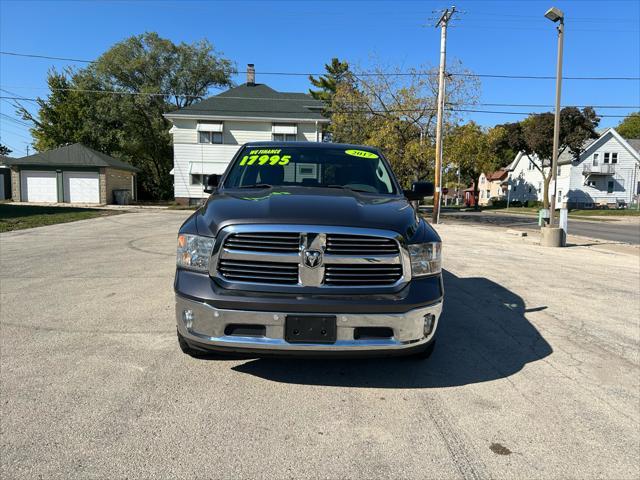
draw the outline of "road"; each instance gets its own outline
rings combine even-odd
[[[175,336],[172,286],[176,230],[188,213],[176,211],[147,211],[0,234],[0,398],[2,427],[0,433],[0,478],[31,478],[451,478],[474,479],[597,478],[638,479],[640,469],[637,447],[640,442],[639,294],[640,264],[637,253],[616,253],[592,246],[542,250],[529,239],[497,234],[494,227],[446,224],[438,228],[444,241],[446,302],[434,356],[425,362],[406,359],[333,361],[241,359],[194,359],[179,352]]]
[[[575,235],[609,241],[633,244],[640,244],[640,220],[635,218],[625,218],[621,221],[599,221],[577,220],[570,217],[568,230],[570,235]],[[455,210],[443,210],[442,219],[452,219],[456,221],[487,224],[512,228],[530,230],[539,230],[537,218],[527,215],[510,214],[506,212],[462,212]]]

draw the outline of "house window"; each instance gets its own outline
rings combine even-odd
[[[533,161],[530,160],[528,166],[528,170],[530,170],[530,171],[534,169],[534,166]]]
[[[614,181],[608,181],[607,184],[607,193],[613,193],[614,187]]]
[[[208,175],[195,174],[191,174],[191,184],[194,185],[203,185],[207,183],[208,179]]]
[[[588,180],[587,182],[587,186],[595,188],[596,186],[596,181],[594,180]]]
[[[272,126],[272,140],[275,141],[286,142],[297,141],[297,136],[298,130],[296,124],[281,124],[273,123]]]
[[[223,144],[223,139],[222,132],[199,131],[199,144]]]
[[[532,192],[532,188],[530,185],[528,188],[528,193],[531,194]]]
[[[562,167],[560,166],[558,166],[557,169],[557,176],[561,176]]]
[[[618,154],[614,152],[615,153],[611,153],[611,162],[612,164],[616,164],[618,161]]]
[[[604,163],[607,164],[610,162],[610,154],[609,152],[605,152],[604,155]]]
[[[273,133],[272,135],[272,139],[273,141],[286,142],[296,141],[297,139],[297,135],[295,134]]]
[[[599,160],[599,153],[594,153],[593,158],[593,166],[598,166]]]

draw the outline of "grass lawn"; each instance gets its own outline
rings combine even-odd
[[[635,208],[628,208],[626,209],[575,209],[569,210],[569,217],[605,217],[628,216],[640,216],[640,212]],[[494,211],[504,213],[537,215],[541,207],[510,207],[507,211],[506,207],[497,208],[493,207],[482,207],[481,209],[485,211]]]
[[[640,211],[635,208],[619,209],[600,209],[578,210],[572,210],[569,212],[569,216],[582,216],[586,217],[595,216],[640,216]]]
[[[92,218],[117,214],[122,212],[117,211],[87,208],[44,206],[14,205],[10,203],[2,203],[0,206],[0,232],[5,232],[42,226],[63,223]]]

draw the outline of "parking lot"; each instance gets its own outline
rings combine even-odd
[[[357,360],[195,359],[180,353],[175,336],[172,287],[176,231],[188,212],[159,210],[132,213],[0,234],[1,410],[1,478],[201,478],[582,478],[639,478],[640,362],[640,257],[637,249],[615,251],[589,246],[542,250],[533,239],[508,236],[501,230],[475,225],[443,225],[439,229],[444,241],[446,301],[436,351],[429,361],[402,359]]]

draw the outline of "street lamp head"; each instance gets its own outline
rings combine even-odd
[[[545,14],[545,17],[554,22],[562,21],[564,20],[564,16],[563,12],[559,9],[555,7],[551,7]]]

